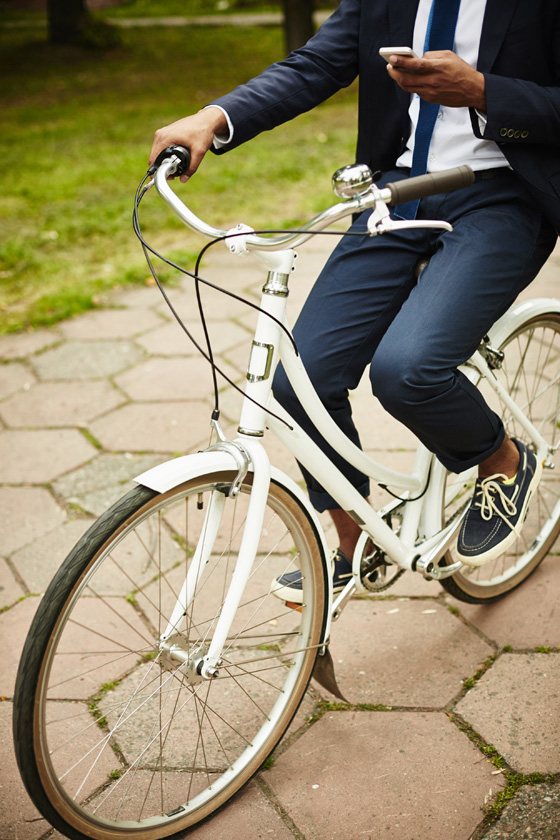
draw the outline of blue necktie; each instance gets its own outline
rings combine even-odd
[[[460,4],[461,0],[433,0],[428,23],[424,47],[424,52],[436,50],[452,50],[454,42]],[[429,149],[440,105],[427,102],[421,99],[418,120],[415,132],[415,140],[411,172],[411,176],[426,174]],[[419,202],[417,199],[400,205],[395,210],[395,214],[405,219],[415,219]]]

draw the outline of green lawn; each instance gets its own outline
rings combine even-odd
[[[247,0],[121,0],[115,5],[107,5],[97,11],[96,15],[108,18],[131,18],[136,17],[183,16],[267,12],[278,12],[282,10],[282,0]],[[14,0],[0,0],[0,14],[7,20],[43,21],[47,17],[43,9],[21,9]],[[322,10],[334,9],[339,0],[316,0],[315,8]]]
[[[42,31],[0,29],[0,145],[3,159],[0,210],[0,333],[49,324],[103,301],[103,292],[118,285],[145,282],[148,272],[130,223],[135,188],[145,172],[154,129],[195,110],[282,56],[282,32],[278,29],[157,29],[124,30],[122,47],[107,53],[49,46]],[[179,185],[195,211],[217,226],[228,227],[240,221],[256,226],[291,225],[331,203],[330,174],[353,158],[356,89],[341,92],[321,108],[222,157],[209,155],[200,174],[186,186]],[[146,234],[169,255],[186,260],[191,268],[193,255],[203,243],[181,225],[151,192],[143,204],[142,218]]]

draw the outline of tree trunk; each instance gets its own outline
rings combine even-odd
[[[80,42],[84,27],[89,15],[85,0],[48,0],[47,7],[49,37],[50,43],[65,44],[75,44]]]
[[[283,0],[284,12],[284,24],[286,48],[288,53],[306,43],[315,32],[314,19],[313,21],[314,0]]]

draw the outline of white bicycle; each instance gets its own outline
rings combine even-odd
[[[560,442],[560,301],[543,298],[516,304],[498,321],[464,369],[503,419],[508,433],[529,444],[546,467],[519,540],[503,556],[480,568],[464,567],[453,555],[453,544],[472,493],[474,474],[452,475],[420,444],[412,473],[406,475],[376,463],[344,437],[320,403],[297,354],[286,319],[288,281],[294,266],[294,247],[343,217],[371,207],[370,234],[389,233],[393,225],[386,206],[460,186],[473,175],[467,168],[377,188],[367,167],[348,167],[335,174],[335,189],[342,200],[294,233],[262,237],[241,226],[227,233],[201,222],[174,193],[167,179],[185,165],[185,150],[173,147],[139,197],[152,185],[185,223],[210,238],[224,237],[233,253],[254,253],[268,269],[248,367],[246,388],[236,440],[227,441],[214,414],[215,443],[203,452],[174,459],[137,477],[137,486],[112,507],[89,530],[65,560],[43,598],[22,654],[14,705],[14,730],[18,764],[29,794],[46,819],[69,838],[156,840],[182,834],[219,809],[253,776],[280,741],[301,702],[317,661],[324,665],[318,676],[329,686],[328,645],[331,626],[355,591],[385,591],[405,569],[438,581],[457,598],[473,603],[493,602],[521,584],[544,558],[560,530],[560,476],[552,460]],[[353,560],[353,578],[334,600],[326,541],[318,518],[301,487],[270,463],[263,438],[267,426],[363,529]],[[390,489],[398,498],[376,512],[271,396],[272,375],[279,359],[307,413],[327,441],[353,465]],[[302,570],[303,604],[297,610],[274,597],[274,579],[296,569]]]

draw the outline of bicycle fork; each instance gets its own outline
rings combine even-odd
[[[263,525],[270,483],[270,464],[267,453],[258,441],[244,441],[239,444],[233,443],[228,445],[247,453],[253,466],[253,484],[238,557],[226,596],[218,615],[212,639],[208,647],[202,643],[194,650],[185,650],[183,646],[177,643],[178,628],[183,618],[187,616],[205,566],[208,562],[221,525],[228,495],[235,496],[236,481],[231,485],[228,491],[215,490],[211,495],[201,533],[190,568],[170,617],[167,627],[160,638],[159,649],[167,658],[183,664],[194,681],[218,677],[223,649],[231,629],[232,623],[251,573]]]

